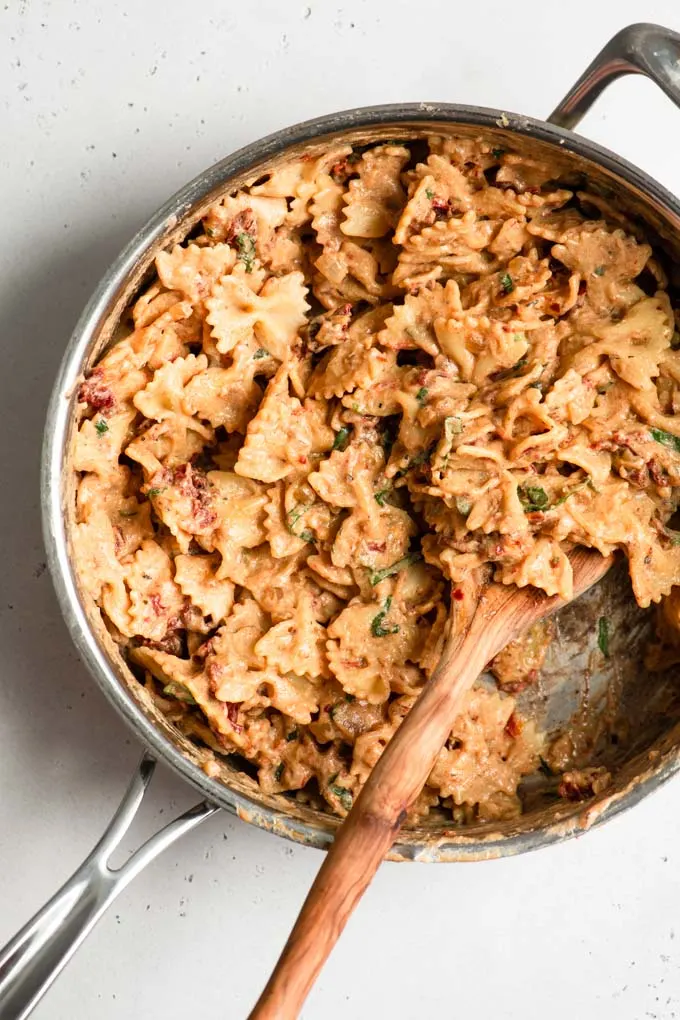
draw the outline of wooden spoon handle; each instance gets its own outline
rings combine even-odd
[[[379,759],[348,817],[341,827],[312,886],[274,971],[250,1016],[250,1020],[295,1020],[315,980],[351,914],[391,846],[412,805],[425,784],[440,750],[447,738],[463,697],[498,648],[492,648],[493,634],[486,633],[483,640],[471,630],[458,647],[446,651],[440,665]]]

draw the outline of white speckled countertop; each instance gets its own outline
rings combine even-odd
[[[141,749],[97,690],[70,644],[45,570],[39,519],[38,460],[46,400],[66,339],[91,289],[122,245],[169,194],[207,165],[239,146],[284,125],[335,109],[381,102],[437,99],[500,107],[544,117],[606,39],[625,23],[643,19],[680,27],[678,0],[507,4],[506,0],[464,5],[442,0],[346,0],[341,6],[322,0],[259,0],[243,5],[220,1],[10,0],[0,7],[0,203],[3,231],[0,265],[1,550],[0,637],[3,659],[0,689],[0,945],[65,879],[94,844],[124,789]],[[680,783],[676,780],[631,812],[583,838],[527,857],[467,866],[384,865],[303,1011],[307,1019],[388,1016],[403,1020],[453,1016],[497,1020],[635,1020],[680,1018]],[[116,902],[35,1012],[36,1020],[128,1020],[210,1016],[238,1020],[246,1015],[278,952],[322,857],[219,814],[150,866]],[[580,129],[643,166],[674,191],[680,190],[677,142],[680,112],[646,80],[628,79],[614,85]],[[127,848],[196,798],[181,781],[162,769],[155,780]]]

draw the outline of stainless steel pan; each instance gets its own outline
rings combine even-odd
[[[120,316],[150,270],[156,253],[185,234],[219,194],[253,180],[301,152],[314,152],[342,139],[357,144],[385,138],[413,138],[433,133],[483,133],[513,150],[556,159],[567,173],[585,174],[589,189],[616,200],[672,260],[680,264],[680,202],[643,171],[571,131],[611,80],[628,73],[648,75],[680,107],[680,34],[652,25],[635,25],[622,30],[609,42],[545,122],[499,110],[435,103],[367,107],[333,114],[280,131],[233,154],[200,175],[169,200],[122,252],[96,289],[71,338],[54,389],[47,419],[42,474],[45,543],[55,588],[71,635],[101,689],[148,749],[109,828],[86,861],[59,892],[0,953],[0,1020],[19,1020],[31,1010],[109,904],[150,860],[190,829],[221,808],[282,836],[319,848],[328,847],[339,820],[282,795],[266,795],[229,761],[219,763],[219,774],[210,779],[202,769],[207,752],[185,740],[159,712],[127,669],[95,610],[79,591],[69,552],[73,510],[70,456],[75,389],[81,376],[115,335]],[[650,619],[635,607],[622,576],[614,576],[560,615],[560,637],[552,649],[539,690],[526,696],[525,706],[548,728],[560,729],[584,703],[583,675],[588,675],[588,710],[594,714],[615,692],[618,709],[613,726],[600,733],[592,751],[615,771],[613,784],[607,792],[581,805],[556,800],[535,781],[524,790],[526,812],[516,821],[456,828],[442,817],[403,831],[391,855],[396,860],[458,861],[486,859],[531,850],[575,835],[631,806],[674,774],[680,763],[680,730],[672,676],[652,675],[641,679],[641,652],[649,631]],[[113,871],[107,863],[138,808],[158,757],[164,759],[195,788],[205,800],[152,837],[122,868]],[[614,622],[611,659],[605,670],[591,669],[596,619],[606,611]]]

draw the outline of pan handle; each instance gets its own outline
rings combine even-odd
[[[643,74],[656,83],[676,105],[680,107],[680,33],[654,24],[638,23],[623,28],[602,49],[548,118],[549,122],[565,129],[573,130],[610,82],[621,76],[629,74]]]
[[[117,811],[99,842],[83,863],[55,895],[0,952],[0,1020],[22,1020],[29,1014],[106,909],[135,876],[162,851],[218,810],[216,805],[202,802],[171,822],[147,841],[119,869],[112,869],[108,862],[112,853],[125,835],[139,807],[156,765],[155,761],[149,754],[144,754]]]

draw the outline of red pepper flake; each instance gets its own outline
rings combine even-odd
[[[463,590],[459,588],[452,589],[452,598],[457,601],[460,601],[464,599],[464,594]]]
[[[367,547],[370,551],[375,552],[379,552],[381,553],[386,551],[386,542],[379,543],[377,542],[368,542]]]

